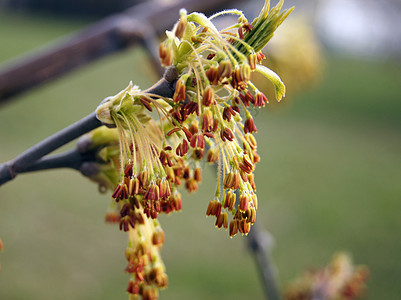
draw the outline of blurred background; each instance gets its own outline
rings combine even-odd
[[[372,270],[365,299],[399,299],[401,270],[401,5],[399,1],[338,0],[288,1],[284,5],[297,7],[266,49],[270,66],[287,82],[288,97],[278,104],[270,97],[271,104],[258,112],[255,121],[258,128],[258,151],[262,158],[255,173],[259,205],[257,222],[275,237],[272,253],[278,272],[281,287],[310,267],[320,267],[327,264],[333,254],[339,250],[351,253],[356,264],[365,264]],[[22,175],[0,188],[0,233],[5,249],[0,255],[0,299],[125,299],[128,276],[124,274],[126,235],[113,226],[104,224],[104,215],[110,200],[110,195],[101,195],[93,184],[74,170],[56,170]],[[169,288],[161,293],[161,299],[263,299],[263,291],[253,259],[246,247],[245,237],[237,236],[231,240],[226,232],[214,229],[214,220],[204,217],[207,205],[212,196],[210,187],[215,185],[215,173],[212,167],[205,170],[203,183],[194,195],[183,194],[183,212],[161,217],[160,221],[166,233],[166,241],[162,253],[169,277]],[[117,93],[131,81],[145,89],[160,78],[150,62],[149,54],[138,46],[107,57],[52,82],[29,91],[0,107],[0,162],[8,161],[41,140],[92,112],[104,97]],[[18,57],[75,32],[111,13],[128,8],[134,1],[69,1],[31,0],[3,1],[0,7],[0,63],[18,62]],[[260,0],[249,2],[249,16],[255,16],[264,3]],[[62,150],[74,147],[73,143]]]

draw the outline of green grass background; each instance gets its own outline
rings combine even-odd
[[[258,222],[273,234],[275,241],[273,255],[282,285],[298,275],[307,267],[325,265],[336,251],[343,250],[351,252],[356,263],[368,265],[371,271],[366,299],[398,299],[401,292],[401,71],[400,64],[390,61],[373,62],[331,55],[327,57],[326,71],[317,87],[271,108],[267,107],[257,115],[259,150],[262,159],[256,171],[259,200]],[[103,223],[110,196],[98,194],[97,187],[75,171],[59,170],[22,175],[0,188],[0,235],[6,247],[0,255],[0,299],[125,299],[128,276],[124,274],[126,236],[115,227]],[[247,251],[243,236],[229,239],[226,232],[216,230],[212,219],[205,218],[205,211],[215,185],[214,171],[205,170],[203,183],[198,193],[188,196],[184,193],[183,212],[160,219],[166,234],[166,242],[162,252],[169,276],[169,288],[161,293],[161,299],[263,299],[263,294],[253,259]],[[127,85],[130,80],[144,88],[157,80],[157,76],[146,61],[146,53],[139,49],[132,49],[109,57],[23,95],[0,108],[0,162],[10,160],[32,145],[91,112],[105,96],[114,94]],[[35,17],[1,12],[0,17],[0,63],[81,28],[87,22],[80,20],[67,20],[43,16]]]

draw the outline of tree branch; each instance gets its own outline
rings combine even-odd
[[[5,183],[13,179],[20,173],[46,169],[50,168],[65,167],[67,163],[62,160],[68,158],[70,163],[75,163],[74,169],[76,165],[83,162],[78,159],[71,152],[69,156],[62,156],[39,160],[44,156],[84,134],[102,125],[102,124],[97,118],[95,112],[94,112],[89,115],[40,142],[27,150],[18,156],[13,160],[0,165],[0,186]],[[174,75],[175,69],[167,69],[165,76],[168,80],[162,79],[146,91],[149,93],[169,98],[173,97],[174,91],[174,86],[176,78]]]
[[[259,225],[255,223],[247,237],[247,243],[249,248],[255,259],[256,265],[259,271],[262,281],[265,292],[266,298],[269,300],[280,300],[281,298],[276,278],[276,271],[272,262],[269,251],[271,247],[270,243],[271,238],[269,233],[260,229]]]

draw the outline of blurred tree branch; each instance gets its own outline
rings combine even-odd
[[[189,11],[201,11],[206,13],[216,10],[231,1],[225,0],[207,0],[199,1],[195,0],[167,1],[152,0],[135,6],[119,14],[113,15],[57,43],[48,49],[20,59],[15,63],[0,70],[0,104],[39,85],[53,80],[69,72],[110,54],[132,46],[140,42],[153,51],[157,50],[149,44],[154,40],[148,37],[155,36],[173,25],[173,20],[177,19],[179,9],[184,7]]]

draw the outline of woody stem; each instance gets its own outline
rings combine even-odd
[[[13,179],[20,173],[27,172],[33,164],[46,155],[64,145],[86,133],[103,125],[102,122],[97,119],[95,111],[87,116],[47,138],[25,151],[14,159],[10,161],[0,164],[0,186],[5,183]],[[173,98],[176,78],[170,74],[175,70],[166,71],[165,77],[146,91],[146,92],[168,98]]]

